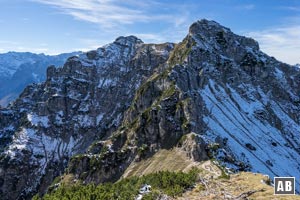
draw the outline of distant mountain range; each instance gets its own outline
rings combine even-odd
[[[16,98],[28,84],[35,83],[39,83],[45,81],[46,75],[46,70],[48,66],[53,65],[58,66],[62,66],[68,57],[80,54],[81,52],[64,53],[62,54],[52,56],[43,54],[38,54],[27,52],[9,52],[7,53],[0,54],[0,106],[6,106],[8,103]]]

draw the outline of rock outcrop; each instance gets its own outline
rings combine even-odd
[[[82,153],[96,140],[106,137],[119,126],[124,116],[124,112],[130,105],[136,90],[141,84],[147,78],[167,60],[168,56],[174,45],[170,43],[155,45],[145,44],[139,39],[133,36],[117,38],[115,42],[91,52],[82,55],[69,58],[62,68],[49,67],[47,71],[47,80],[43,83],[28,86],[14,103],[6,109],[2,109],[0,113],[1,123],[1,145],[0,178],[1,195],[5,199],[21,199],[37,192],[44,193],[54,177],[63,173],[71,156]]]

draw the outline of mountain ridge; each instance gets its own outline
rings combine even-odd
[[[6,194],[6,198],[23,198],[29,194],[34,194],[36,190],[45,191],[54,178],[62,173],[71,156],[76,153],[84,152],[91,143],[98,138],[106,137],[110,130],[114,130],[122,118],[122,112],[128,107],[134,92],[144,79],[151,74],[155,67],[166,60],[168,51],[173,48],[173,44],[151,45],[143,44],[132,37],[120,39],[96,51],[88,52],[80,58],[75,56],[69,58],[62,68],[48,67],[46,82],[28,86],[16,101],[7,108],[1,110],[1,138],[3,142],[1,150],[3,157],[1,165],[1,194]],[[5,164],[9,159],[11,164]]]
[[[161,44],[145,44],[139,39],[133,36],[117,38],[115,42],[80,56],[69,58],[62,68],[49,67],[47,71],[47,81],[39,85],[28,86],[16,101],[6,109],[0,110],[1,128],[1,139],[5,138],[6,143],[2,145],[1,170],[1,195],[8,194],[16,198],[27,197],[37,192],[43,195],[54,178],[65,172],[86,183],[99,183],[118,180],[130,165],[152,157],[157,151],[177,147],[187,154],[190,159],[196,161],[215,159],[233,171],[251,171],[276,176],[298,176],[300,163],[297,134],[299,129],[299,99],[300,69],[281,63],[260,51],[258,44],[255,40],[234,34],[230,30],[213,21],[201,20],[191,25],[187,36],[178,44],[167,43]],[[32,170],[22,168],[29,176],[18,173],[20,166],[34,167],[37,173]],[[34,176],[31,186],[23,182]],[[17,184],[17,188],[10,188],[9,183]],[[10,175],[2,174],[6,169]],[[38,168],[41,163],[44,169]]]

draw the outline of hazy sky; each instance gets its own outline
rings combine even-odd
[[[117,37],[123,35],[135,35],[145,42],[179,42],[187,33],[189,25],[199,19],[205,18],[214,20],[229,28],[236,33],[252,37],[259,42],[262,50],[280,60],[291,64],[300,63],[300,0],[199,0],[189,0],[185,1],[171,0],[127,0],[123,1],[119,0],[0,0],[0,52],[15,51],[43,52],[47,54],[53,54],[78,50],[87,50],[94,49],[111,42]]]

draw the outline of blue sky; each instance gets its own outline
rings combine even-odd
[[[189,25],[195,21],[204,18],[214,20],[229,28],[235,33],[252,37],[260,43],[261,49],[270,55],[290,64],[300,63],[300,0],[294,0],[190,0],[182,1],[174,0],[170,1],[164,0],[128,0],[124,1],[118,0],[1,0],[0,7],[0,52],[15,51],[43,52],[47,54],[53,54],[78,50],[88,50],[97,48],[112,41],[120,35],[135,35],[147,43],[172,42],[180,42],[187,33]]]

